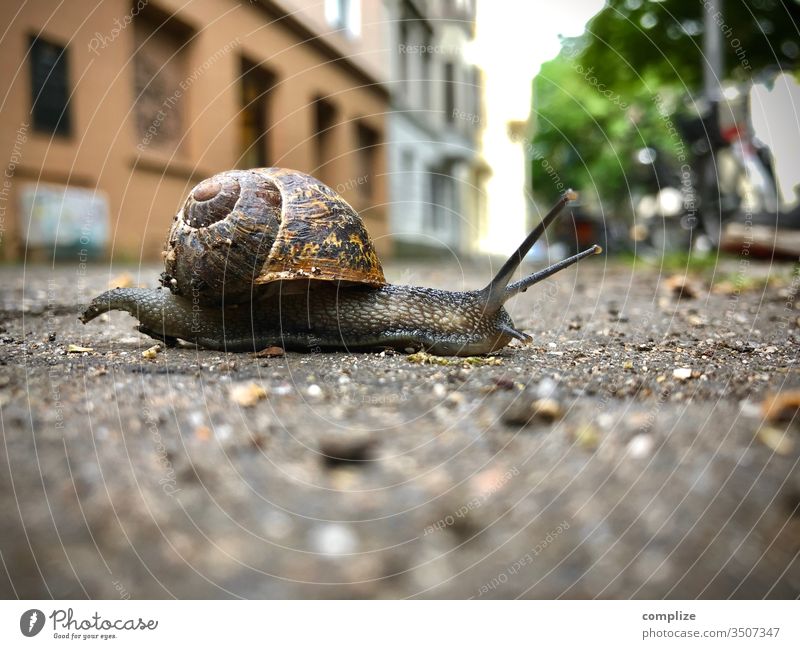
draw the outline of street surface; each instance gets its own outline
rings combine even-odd
[[[134,319],[118,312],[83,327],[77,320],[81,305],[129,272],[134,283],[155,287],[159,269],[69,265],[0,268],[0,418],[3,440],[0,450],[0,595],[28,598],[442,597],[451,598],[592,598],[797,597],[800,592],[800,439],[792,390],[799,390],[797,280],[791,267],[731,259],[682,281],[670,272],[598,257],[535,287],[509,305],[516,324],[534,337],[531,345],[514,344],[490,359],[444,359],[383,353],[290,354],[274,358],[199,350],[186,346],[143,355],[156,342],[134,331]],[[457,289],[481,287],[492,274],[488,261],[464,267],[396,262],[386,269],[391,281]],[[780,391],[785,397],[779,412],[763,410],[763,399]]]

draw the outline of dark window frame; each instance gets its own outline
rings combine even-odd
[[[242,120],[239,133],[240,139],[240,160],[247,160],[246,166],[253,167],[267,167],[271,158],[271,140],[269,133],[272,115],[271,96],[276,84],[276,74],[256,61],[245,56],[240,56],[240,120]],[[251,116],[255,122],[255,130],[260,134],[255,138],[247,142],[245,121]],[[254,96],[250,96],[248,89],[258,93]],[[253,84],[250,88],[246,84]]]
[[[456,83],[455,79],[456,69],[456,64],[452,61],[445,61],[443,74],[444,78],[444,102],[445,118],[448,123],[455,123],[455,113],[457,97],[456,96]]]
[[[333,162],[332,158],[335,146],[334,135],[340,119],[339,108],[335,103],[322,96],[316,96],[313,101],[313,123],[312,128],[314,152],[315,175],[325,182],[329,180],[329,165]]]
[[[69,69],[69,56],[67,45],[62,45],[56,41],[40,34],[31,34],[28,41],[29,48],[30,109],[33,131],[63,137],[70,137],[74,134]],[[38,56],[45,56],[46,52],[39,53],[39,47],[48,47],[57,51],[57,55],[53,51],[51,58],[55,57],[51,66],[46,70],[40,69],[42,62],[36,60]]]
[[[356,140],[358,148],[358,172],[359,178],[358,187],[362,196],[370,199],[375,193],[374,180],[376,173],[377,158],[382,139],[380,132],[362,121],[356,121]]]
[[[135,15],[132,26],[134,38],[131,60],[133,71],[132,112],[135,135],[141,147],[163,151],[172,150],[176,155],[185,156],[190,143],[187,138],[191,86],[187,89],[172,85],[164,89],[166,96],[156,91],[168,75],[168,67],[174,70],[180,70],[179,79],[185,79],[189,71],[193,42],[198,32],[190,23],[150,3]],[[147,45],[154,37],[158,39],[169,39],[172,52],[168,62],[160,67],[154,74],[140,79],[140,66],[145,66],[148,61]],[[161,117],[159,112],[152,112],[157,107],[150,103],[154,98],[158,100],[158,111],[163,112],[166,117]],[[164,138],[171,128],[174,132],[165,143]],[[156,133],[149,132],[150,127],[156,127]]]

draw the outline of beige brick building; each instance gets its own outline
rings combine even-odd
[[[296,168],[316,175],[338,190],[361,213],[382,254],[388,250],[384,137],[388,97],[384,75],[389,67],[380,25],[385,23],[383,3],[331,0],[311,5],[299,1],[167,0],[104,0],[95,4],[29,0],[16,12],[6,10],[0,18],[4,63],[0,70],[0,148],[6,165],[0,187],[0,255],[5,259],[71,257],[82,252],[121,259],[157,258],[172,217],[192,185],[225,169],[275,165]]]

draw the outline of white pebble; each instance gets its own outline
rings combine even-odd
[[[193,427],[197,427],[205,424],[205,418],[202,412],[194,411],[189,414],[189,422]]]
[[[642,433],[632,438],[628,444],[628,452],[631,457],[639,459],[646,457],[651,453],[654,444],[653,439],[650,435]]]
[[[600,427],[606,430],[610,430],[614,423],[614,417],[609,413],[601,413],[597,418],[597,422]]]
[[[687,367],[681,368],[675,368],[673,371],[673,377],[680,380],[685,380],[691,378],[692,374],[692,369]]]
[[[314,550],[322,554],[329,555],[340,555],[353,553],[356,549],[358,545],[358,540],[356,536],[349,527],[341,524],[326,524],[315,527],[311,532],[311,543]]]
[[[541,380],[537,386],[536,391],[536,396],[540,399],[544,399],[553,398],[557,389],[557,383],[552,379],[548,377]]]

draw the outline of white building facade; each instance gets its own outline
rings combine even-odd
[[[392,68],[392,112],[388,120],[388,159],[390,200],[390,224],[396,252],[400,254],[438,254],[448,250],[455,254],[473,252],[481,236],[485,199],[484,187],[488,171],[477,151],[482,127],[481,93],[482,81],[479,69],[467,61],[475,27],[475,0],[386,0],[390,21],[390,56]]]

